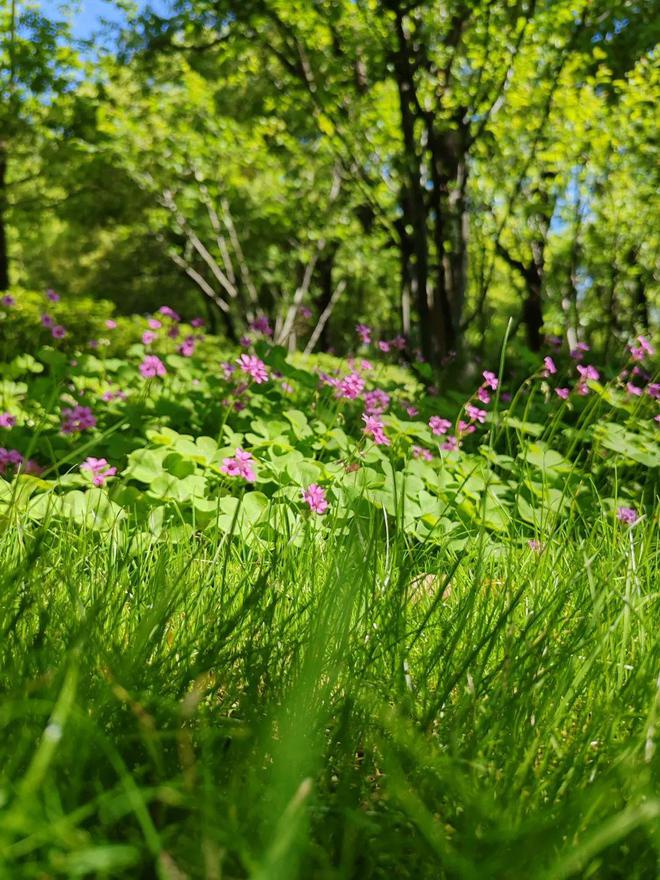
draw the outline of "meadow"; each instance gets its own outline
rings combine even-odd
[[[55,294],[18,292],[0,300],[0,653],[0,878],[138,877],[279,880],[295,878],[652,878],[660,858],[659,724],[658,396],[652,343],[641,335],[607,364],[596,363],[587,345],[551,339],[527,372],[504,336],[499,361],[473,371],[471,392],[434,387],[428,365],[410,356],[403,338],[381,338],[364,323],[356,327],[351,356],[305,355],[274,344],[268,317],[258,316],[238,348],[206,333],[202,319],[183,319],[167,305],[148,315],[115,318],[103,302],[90,311]],[[296,318],[302,333],[310,317],[303,308]]]

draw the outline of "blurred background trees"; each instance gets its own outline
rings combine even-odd
[[[125,27],[99,43],[78,44],[56,7],[16,1],[2,13],[0,144],[0,286],[56,287],[73,295],[89,294],[114,300],[124,312],[144,311],[167,301],[192,314],[203,308],[212,327],[235,341],[262,312],[271,315],[279,342],[305,346],[321,314],[325,318],[311,342],[318,347],[351,348],[355,321],[373,322],[386,337],[402,333],[433,365],[486,353],[497,345],[510,317],[521,346],[537,351],[549,333],[612,351],[618,340],[648,329],[658,311],[658,22],[651,2],[463,0],[185,0],[131,14]]]

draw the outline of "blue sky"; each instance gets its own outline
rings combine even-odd
[[[126,18],[125,13],[111,0],[71,0],[67,2],[63,0],[41,0],[40,5],[46,14],[56,14],[65,18],[70,18],[74,37],[81,39],[88,39],[103,30],[104,22],[119,23],[125,22]],[[161,14],[167,11],[169,4],[168,0],[135,0],[135,5],[141,10],[149,6]]]

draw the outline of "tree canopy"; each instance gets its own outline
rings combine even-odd
[[[15,1],[2,13],[0,143],[0,288],[52,286],[115,300],[124,311],[151,309],[167,293],[184,311],[205,304],[212,326],[235,341],[259,313],[271,314],[279,342],[343,349],[349,344],[345,330],[373,315],[385,331],[407,337],[408,347],[436,367],[497,345],[510,318],[522,344],[538,351],[546,335],[566,335],[571,345],[584,338],[607,352],[615,339],[646,330],[658,312],[658,152],[655,108],[659,94],[658,22],[651,2],[500,0],[425,0],[175,0],[166,14],[146,10],[102,46],[76,44],[66,23],[46,16],[37,3]],[[299,308],[311,309],[313,321],[301,328]]]

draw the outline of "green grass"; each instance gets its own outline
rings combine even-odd
[[[660,854],[657,731],[660,726],[657,525],[644,518],[632,529],[604,517],[588,523],[565,519],[539,555],[514,537],[494,550],[482,534],[461,550],[413,543],[374,513],[320,538],[310,530],[301,547],[282,543],[268,553],[212,532],[174,544],[173,533],[147,547],[133,545],[130,532],[102,533],[14,522],[4,530],[0,547],[1,694],[0,699],[0,877],[5,878],[113,877],[284,880],[314,878],[653,878]]]

